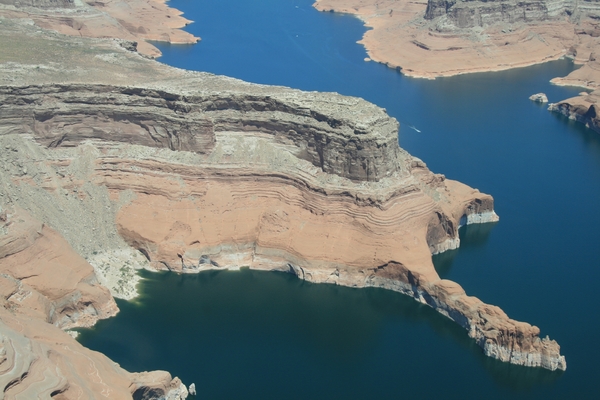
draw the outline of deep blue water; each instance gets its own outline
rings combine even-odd
[[[546,92],[551,102],[574,96],[581,89],[550,86],[550,78],[565,75],[574,68],[568,59],[504,72],[472,74],[430,81],[408,78],[382,65],[364,62],[365,49],[357,43],[365,29],[357,18],[312,10],[311,1],[297,0],[173,0],[169,3],[195,22],[186,29],[203,38],[199,44],[186,46],[159,44],[165,64],[233,76],[247,81],[360,96],[386,109],[401,122],[399,144],[436,171],[494,195],[500,223],[462,228],[462,248],[434,257],[440,276],[460,282],[468,293],[503,308],[512,318],[531,322],[560,343],[569,367],[564,374],[503,364],[484,357],[462,330],[427,308],[397,294],[378,290],[361,290],[303,283],[286,275],[251,272],[224,272],[185,276],[150,274],[142,289],[145,294],[137,303],[118,302],[122,313],[81,336],[83,343],[104,353],[130,370],[166,369],[197,386],[203,398],[399,398],[408,396],[454,398],[600,398],[600,389],[596,383],[600,350],[594,343],[600,329],[600,251],[599,240],[600,214],[600,135],[527,100],[532,93]]]

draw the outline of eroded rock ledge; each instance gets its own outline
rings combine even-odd
[[[113,398],[185,396],[185,387],[166,373],[129,374],[100,354],[85,349],[59,328],[89,325],[116,312],[110,293],[97,282],[106,271],[87,263],[100,254],[136,249],[146,256],[150,268],[187,272],[246,266],[257,269],[287,271],[305,280],[358,287],[375,286],[403,292],[432,307],[462,325],[488,355],[511,363],[565,370],[566,364],[555,341],[539,338],[539,328],[509,319],[500,309],[465,294],[458,284],[440,279],[432,265],[431,254],[458,247],[458,227],[465,224],[497,221],[492,197],[430,171],[422,161],[411,156],[398,146],[397,122],[379,108],[358,98],[250,84],[234,79],[166,67],[106,42],[50,36],[48,42],[35,32],[22,39],[37,45],[37,52],[25,56],[40,69],[18,62],[21,52],[8,53],[10,62],[0,66],[14,72],[12,83],[0,86],[0,206],[5,213],[0,220],[0,308],[3,354],[0,358],[0,383],[7,396],[35,391],[65,398],[103,393]],[[79,54],[65,70],[43,60],[45,49]],[[9,35],[28,26],[4,24]]]
[[[315,94],[280,88],[265,96],[265,86],[246,85],[243,91],[234,90],[227,79],[218,93],[206,90],[220,78],[199,74],[191,82],[196,89],[184,94],[150,87],[127,87],[103,85],[45,85],[0,88],[1,105],[0,134],[15,141],[35,140],[36,148],[56,165],[28,181],[29,171],[17,179],[20,188],[52,181],[45,189],[58,194],[63,190],[85,192],[84,181],[107,189],[113,200],[132,192],[131,200],[116,213],[116,228],[127,243],[145,254],[154,268],[191,273],[209,268],[249,268],[290,271],[303,279],[360,287],[379,286],[409,294],[464,326],[488,355],[512,363],[563,370],[566,365],[556,342],[539,338],[539,328],[509,319],[501,310],[466,295],[457,283],[440,280],[431,262],[431,254],[459,246],[458,227],[464,223],[497,221],[491,197],[430,172],[423,163],[397,146],[397,123],[380,109],[361,100],[330,94]],[[77,162],[76,152],[83,147],[89,160],[83,181],[76,183],[68,168]]]

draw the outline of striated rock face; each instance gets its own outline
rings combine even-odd
[[[54,182],[54,191],[78,185],[63,167],[80,163],[65,152],[77,146],[88,146],[86,181],[107,189],[113,199],[129,198],[116,215],[116,229],[129,245],[144,253],[154,268],[185,272],[247,266],[255,269],[288,271],[305,280],[360,287],[379,286],[408,294],[461,324],[489,356],[513,363],[555,369],[567,368],[556,342],[539,338],[539,328],[511,320],[499,309],[467,296],[457,284],[440,280],[431,262],[431,254],[458,247],[458,227],[465,224],[497,221],[491,197],[429,171],[423,163],[397,146],[397,122],[386,116],[382,110],[361,100],[330,94],[307,93],[276,87],[266,96],[264,86],[245,85],[236,90],[232,81],[198,73],[180,87],[195,88],[184,91],[163,85],[135,87],[80,85],[46,85],[1,88],[0,134],[18,141],[34,139],[58,168],[37,179]],[[220,85],[218,94],[212,90]]]
[[[486,26],[499,22],[512,23],[519,22],[542,21],[568,13],[565,6],[571,5],[571,1],[554,0],[546,1],[542,0],[525,2],[519,1],[482,1],[444,0],[428,0],[425,19],[433,19],[444,15],[459,28],[469,28],[477,26]],[[573,11],[568,9],[569,14]]]
[[[548,0],[526,1],[511,0],[505,1],[495,1],[439,0],[428,0],[425,18],[430,20],[444,15],[455,27],[463,28],[483,27],[498,23],[538,22],[567,17],[574,15],[578,18],[585,15],[595,16],[600,15],[600,2],[596,0],[587,1],[569,0]]]
[[[361,99],[244,83],[238,80],[165,67],[111,44],[99,48],[80,38],[64,45],[66,38],[55,35],[42,44],[36,29],[23,39],[43,53],[47,49],[67,56],[81,48],[67,73],[34,54],[26,54],[40,69],[17,63],[24,50],[11,48],[10,41],[0,41],[1,55],[11,61],[1,67],[15,72],[15,78],[0,86],[0,256],[0,384],[6,397],[31,397],[34,392],[65,399],[104,396],[110,398],[186,398],[187,392],[181,382],[164,372],[129,374],[100,354],[85,349],[59,328],[86,326],[117,311],[108,290],[98,285],[90,261],[99,275],[130,279],[125,267],[100,265],[97,260],[138,250],[146,259],[150,268],[189,273],[212,269],[249,267],[254,269],[286,271],[309,281],[360,287],[378,286],[410,295],[459,323],[489,356],[516,364],[565,370],[565,361],[556,342],[539,338],[539,328],[512,320],[498,308],[466,295],[458,284],[440,279],[432,264],[431,254],[458,247],[460,225],[498,221],[492,197],[433,172],[398,146],[398,123],[381,109]],[[14,38],[14,30],[31,28],[1,23],[0,36]]]
[[[16,129],[22,132],[31,132],[44,144],[49,147],[64,146],[75,146],[88,139],[101,139],[157,147],[165,147],[174,150],[186,150],[198,152],[209,152],[214,144],[213,122],[194,110],[186,109],[185,104],[167,94],[126,88],[115,88],[100,86],[68,86],[34,87],[10,89],[2,93],[5,104],[5,111],[2,116],[4,132],[8,134]],[[166,112],[161,112],[160,108],[164,108]]]
[[[213,149],[216,135],[222,132],[236,131],[270,135],[281,144],[293,144],[296,148],[296,156],[307,160],[325,172],[356,180],[377,181],[398,171],[397,155],[398,149],[396,135],[398,124],[378,109],[358,99],[353,106],[325,114],[316,107],[310,109],[303,104],[294,104],[294,97],[276,99],[269,95],[236,93],[216,96],[212,94],[185,96],[157,90],[99,85],[52,85],[35,87],[0,88],[3,112],[0,116],[0,133],[8,134],[16,132],[33,134],[38,141],[49,147],[74,146],[89,138],[204,153],[210,153]],[[354,117],[352,108],[360,112],[371,111],[370,115],[360,119]],[[324,100],[324,96],[314,95],[314,103]],[[342,103],[333,105],[338,107],[347,105]]]
[[[598,110],[598,104],[597,104],[599,93],[594,92],[593,94],[567,99],[558,103],[549,104],[548,109],[553,112],[561,114],[572,120],[582,123],[588,127],[600,133],[600,118],[597,112]]]

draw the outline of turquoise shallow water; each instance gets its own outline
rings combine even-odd
[[[600,328],[599,310],[600,254],[598,227],[600,223],[600,135],[528,101],[528,95],[545,91],[552,102],[572,96],[581,90],[551,86],[548,79],[567,74],[574,66],[566,60],[504,72],[473,74],[430,81],[407,78],[383,65],[364,62],[365,50],[355,43],[365,31],[360,21],[353,17],[314,11],[309,1],[277,0],[248,1],[238,0],[207,1],[174,0],[169,3],[197,22],[186,29],[204,39],[194,46],[160,45],[163,62],[180,67],[229,75],[250,81],[360,96],[383,107],[401,122],[400,145],[426,162],[430,168],[493,195],[501,222],[461,229],[462,248],[434,257],[440,275],[463,284],[468,293],[503,308],[513,318],[531,322],[560,343],[569,365],[565,374],[508,365],[485,358],[461,329],[429,309],[399,295],[379,290],[358,290],[305,283],[286,275],[246,271],[211,273],[189,276],[147,273],[142,298],[136,303],[119,302],[121,314],[82,334],[81,341],[132,370],[167,369],[188,383],[195,382],[204,398],[400,398],[409,396],[455,398],[598,398],[600,390],[595,380],[600,352],[594,341]]]

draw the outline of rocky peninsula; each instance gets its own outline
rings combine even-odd
[[[511,319],[500,309],[466,294],[458,283],[439,278],[430,256],[459,246],[458,228],[462,225],[497,221],[492,197],[429,170],[424,162],[405,152],[398,144],[398,123],[377,106],[357,98],[246,83],[235,79],[168,67],[139,54],[131,41],[66,35],[42,29],[29,18],[13,15],[0,19],[0,147],[3,163],[0,173],[0,386],[4,398],[30,398],[34,395],[59,398],[186,398],[187,389],[167,372],[129,373],[101,354],[84,348],[64,330],[93,324],[118,312],[113,296],[128,298],[134,295],[128,283],[136,267],[184,273],[245,267],[288,272],[308,281],[359,287],[380,287],[404,293],[462,325],[488,356],[514,364],[564,370],[567,366],[556,341],[540,337],[538,327]]]

